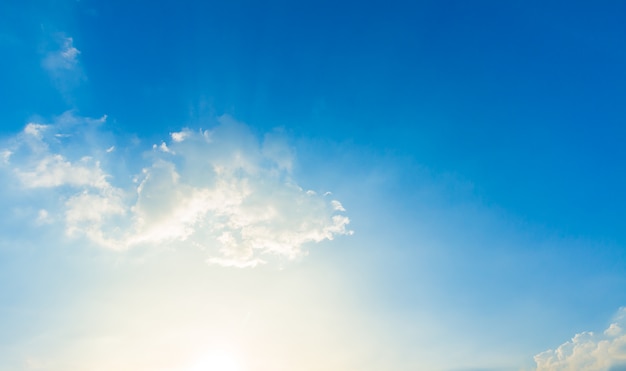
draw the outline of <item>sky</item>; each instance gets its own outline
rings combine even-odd
[[[617,371],[626,369],[626,124],[626,4],[621,2],[553,1],[228,1],[8,0],[0,3],[0,242],[0,370],[240,371],[404,370],[447,371]]]

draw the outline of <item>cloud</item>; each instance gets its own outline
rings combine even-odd
[[[186,129],[170,135],[170,141],[164,141],[139,154],[131,148],[121,148],[111,136],[101,135],[106,118],[90,119],[68,112],[49,123],[29,123],[22,132],[6,141],[5,148],[1,148],[4,160],[3,168],[22,187],[22,192],[45,193],[54,201],[53,205],[29,205],[39,211],[33,223],[38,225],[60,223],[67,237],[85,239],[96,245],[117,250],[124,250],[137,246],[193,246],[207,251],[207,263],[247,268],[278,258],[290,260],[306,255],[305,245],[353,233],[347,228],[349,220],[341,203],[330,196],[301,188],[292,177],[293,151],[279,134],[268,134],[260,141],[248,127],[228,116],[219,117],[219,125],[209,130]],[[126,173],[120,170],[119,163],[137,171]]]
[[[42,67],[48,72],[58,89],[64,92],[78,85],[85,77],[82,71],[78,58],[81,53],[74,45],[74,41],[72,37],[68,37],[59,33],[56,37],[55,48],[47,52],[42,61]]]
[[[585,332],[577,334],[569,341],[561,345],[556,349],[543,352],[534,357],[537,367],[537,371],[553,371],[568,370],[591,371],[611,371],[626,370],[626,307],[621,307],[612,324],[603,333]]]
[[[174,132],[170,134],[171,137],[174,142],[181,142],[193,134],[189,129],[185,129],[179,132]]]
[[[51,72],[55,72],[75,69],[78,65],[78,56],[80,52],[77,48],[73,46],[73,38],[63,36],[59,36],[58,41],[59,45],[59,49],[47,53],[42,63],[44,68]]]

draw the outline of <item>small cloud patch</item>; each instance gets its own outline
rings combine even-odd
[[[585,332],[577,334],[569,341],[552,350],[548,350],[539,354],[534,357],[537,366],[536,371],[562,371],[569,370],[592,371],[607,371],[626,370],[626,327],[626,308],[621,308],[614,320],[603,333]]]

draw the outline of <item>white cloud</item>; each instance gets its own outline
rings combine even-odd
[[[107,175],[100,168],[100,163],[92,158],[86,156],[74,162],[69,161],[61,155],[57,154],[51,154],[38,160],[34,166],[27,167],[27,170],[16,169],[15,173],[22,182],[24,186],[29,188],[46,187],[56,187],[64,185],[77,186],[75,187],[86,186],[104,189],[110,186],[106,179]]]
[[[43,209],[40,209],[38,212],[36,222],[40,225],[44,224],[48,224],[52,222],[52,221],[47,210]]]
[[[183,141],[193,133],[188,129],[183,129],[182,131],[178,132],[174,132],[170,134],[171,137],[174,142],[181,142]]]
[[[73,38],[63,36],[59,36],[59,49],[47,53],[42,63],[45,69],[54,73],[65,70],[72,70],[76,68],[78,64],[78,56],[80,52],[73,44]]]
[[[3,150],[1,151],[0,152],[0,157],[2,158],[2,162],[5,164],[9,164],[12,153],[10,150]]]
[[[23,131],[24,131],[25,134],[31,135],[39,139],[41,139],[42,133],[42,131],[46,129],[48,125],[44,125],[35,123],[31,123],[27,124]]]
[[[41,63],[42,67],[47,71],[56,87],[62,92],[66,93],[81,83],[85,79],[79,59],[80,51],[74,45],[74,41],[72,37],[68,37],[62,34],[57,34],[55,37],[55,47],[51,50],[47,51]]]
[[[274,258],[293,259],[306,254],[305,244],[330,240],[339,235],[352,234],[347,228],[349,221],[340,202],[331,198],[329,192],[322,195],[299,187],[291,176],[291,165],[294,160],[293,152],[286,140],[273,134],[274,138],[259,141],[246,126],[227,116],[219,118],[220,124],[210,130],[191,131],[187,129],[171,135],[171,142],[165,142],[140,156],[124,151],[111,151],[111,143],[93,143],[94,133],[103,121],[78,117],[70,112],[59,117],[54,123],[46,125],[34,123],[27,125],[22,133],[9,141],[5,166],[27,191],[47,190],[53,192],[58,201],[56,210],[45,208],[45,220],[62,220],[66,235],[75,238],[84,238],[103,247],[122,250],[141,245],[178,246],[182,244],[195,246],[207,251],[209,263],[239,267],[256,266]],[[129,182],[115,172],[115,164],[122,161],[142,170]]]
[[[331,202],[331,206],[332,204],[334,210],[341,211],[346,211],[342,204],[338,201],[336,200],[332,200]]]
[[[534,357],[537,367],[537,371],[562,371],[566,370],[589,371],[606,371],[624,369],[626,362],[626,333],[624,329],[626,325],[626,308],[620,308],[615,320],[603,333],[585,332],[577,334],[569,341],[561,345],[556,349],[543,352]]]

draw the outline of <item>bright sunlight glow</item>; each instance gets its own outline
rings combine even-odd
[[[237,359],[230,354],[225,352],[211,352],[201,358],[191,367],[189,371],[244,371]]]

